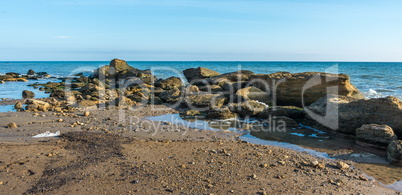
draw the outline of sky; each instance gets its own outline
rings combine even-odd
[[[268,0],[249,0],[245,1],[231,0],[95,0],[5,0],[0,3],[0,61],[83,61],[106,60],[117,58],[133,61],[363,61],[402,62],[402,1],[398,0]]]

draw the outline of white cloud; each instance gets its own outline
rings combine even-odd
[[[70,36],[60,35],[62,36],[55,36],[52,38],[61,39],[69,39],[74,37]]]

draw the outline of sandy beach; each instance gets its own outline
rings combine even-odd
[[[246,143],[236,138],[241,134],[225,131],[208,131],[183,127],[170,132],[163,129],[171,124],[160,125],[158,133],[154,134],[155,130],[153,125],[145,125],[133,132],[125,125],[119,123],[116,110],[90,111],[90,116],[83,116],[85,110],[72,113],[36,112],[17,112],[1,113],[0,133],[2,131],[0,162],[0,191],[6,194],[162,194],[170,193],[177,194],[303,194],[323,193],[328,194],[399,194],[395,191],[384,187],[371,179],[367,179],[364,173],[355,168],[355,163],[347,161],[348,168],[341,169],[337,166],[338,160],[318,159],[307,154],[271,146],[265,146]],[[126,114],[143,118],[178,112],[160,105],[161,111],[155,112],[150,109],[145,108],[140,111],[127,111]],[[32,138],[32,136],[45,131],[57,131],[61,131],[61,138]],[[13,129],[5,128],[9,122],[16,122],[19,128]],[[72,128],[77,121],[82,124]]]

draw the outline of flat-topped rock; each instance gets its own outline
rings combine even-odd
[[[331,96],[323,98],[309,106],[305,109],[306,117],[315,120],[319,119],[319,116],[327,116],[328,112],[332,112],[337,115],[338,125],[337,131],[348,134],[355,134],[357,128],[359,128],[365,124],[370,124],[387,125],[391,127],[399,138],[402,138],[402,101],[395,97],[390,96],[385,98],[362,99],[358,99],[342,96],[331,95]],[[311,112],[318,115],[314,116],[310,116]]]
[[[292,105],[296,106],[309,105],[324,97],[329,94],[340,95],[360,99],[365,98],[356,87],[351,84],[349,76],[342,74],[335,74],[319,72],[305,72],[301,73],[277,72],[279,73],[250,75],[250,81],[252,85],[270,93],[275,97],[279,105]]]
[[[196,80],[209,78],[215,76],[219,75],[221,74],[217,72],[206,68],[200,67],[196,68],[192,68],[184,70],[183,73],[187,80],[187,81],[191,83],[192,81]]]

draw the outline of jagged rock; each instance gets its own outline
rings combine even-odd
[[[389,161],[398,163],[402,163],[402,140],[398,140],[390,143],[387,149],[388,159]]]
[[[303,109],[298,107],[292,106],[276,106],[274,107],[270,107],[259,113],[258,116],[259,118],[266,119],[270,117],[271,116],[285,116],[294,119],[300,119],[304,117]]]
[[[34,92],[28,90],[24,90],[22,93],[22,97],[25,99],[30,98],[34,98],[35,96]]]
[[[392,142],[398,140],[398,138],[394,133],[392,128],[386,125],[366,124],[356,130],[356,135],[357,143],[363,145],[371,145],[377,147],[384,148],[384,149]]]
[[[128,70],[133,69],[133,67],[129,66],[126,61],[118,59],[113,59],[110,63],[110,67],[114,68],[117,72],[127,71]]]
[[[51,107],[51,105],[47,102],[46,102],[39,100],[29,99],[27,100],[26,100],[25,104],[27,104],[26,109],[28,111],[46,111],[50,109]]]
[[[155,79],[155,78],[151,73],[149,70],[140,70],[135,68],[128,65],[124,60],[115,59],[110,62],[110,65],[107,65],[99,68],[95,70],[93,74],[89,77],[89,79],[93,79],[97,78],[101,80],[101,82],[107,83],[107,82],[111,83],[109,82],[121,83],[123,80],[123,83],[128,82],[132,83],[132,81],[126,81],[130,79],[128,78],[138,77],[136,78],[141,78],[140,80],[142,83],[137,83],[139,82],[135,81],[136,84],[140,84],[144,83],[151,84]]]
[[[365,124],[373,124],[386,125],[390,126],[398,137],[402,137],[402,101],[395,97],[390,96],[385,98],[362,99],[361,100],[343,96],[330,95],[329,97],[323,98],[304,109],[307,118],[314,121],[321,120],[320,117],[325,116],[328,114],[330,118],[338,120],[338,129],[333,128],[337,126],[332,126],[332,123],[326,124],[322,124],[324,125],[342,133],[351,134],[355,134],[357,128],[358,128]]]
[[[200,67],[196,68],[192,68],[184,70],[183,73],[189,83],[190,83],[195,80],[197,80],[209,78],[215,76],[220,75],[220,73],[216,72],[206,68]]]
[[[14,107],[16,110],[20,110],[24,107],[23,106],[21,102],[17,102],[14,106]]]
[[[211,94],[207,93],[205,94],[187,95],[184,99],[183,106],[189,107],[189,108],[201,111],[208,110],[214,108],[218,108],[222,107],[225,102],[226,98],[223,96],[219,94]]]
[[[173,89],[163,92],[159,94],[159,98],[165,102],[169,103],[173,103],[179,101],[181,92],[178,88],[173,88]]]
[[[186,87],[186,92],[187,94],[196,93],[200,92],[200,90],[198,86],[194,85],[190,85]]]
[[[250,78],[252,85],[265,91],[276,97],[278,105],[291,105],[298,106],[309,105],[324,97],[328,94],[333,94],[356,98],[359,99],[363,99],[364,97],[356,87],[351,84],[349,76],[342,74],[334,74],[318,72],[312,72],[296,73],[294,74],[286,72],[277,72],[279,73],[251,75]],[[337,89],[331,88],[329,87],[337,87]],[[328,89],[334,89],[329,91]]]
[[[155,87],[159,87],[165,90],[169,90],[175,88],[181,88],[182,86],[182,81],[177,77],[170,77],[164,80],[162,79],[155,83]]]
[[[27,75],[35,75],[35,71],[31,69],[29,71],[28,69]]]
[[[5,82],[6,81],[0,80],[0,84],[4,84]]]
[[[85,76],[79,76],[81,77],[77,78],[77,82],[86,83],[90,82],[89,81],[89,78]]]
[[[271,104],[272,102],[271,98],[269,94],[270,93],[265,92],[258,88],[254,87],[246,87],[248,88],[239,89],[235,94],[235,101],[238,100],[238,101],[249,100],[254,100],[265,103],[266,104]]]
[[[209,110],[207,117],[211,119],[228,119],[235,118],[237,117],[236,113],[231,112],[229,108],[227,107],[223,107],[225,108],[218,108]]]

